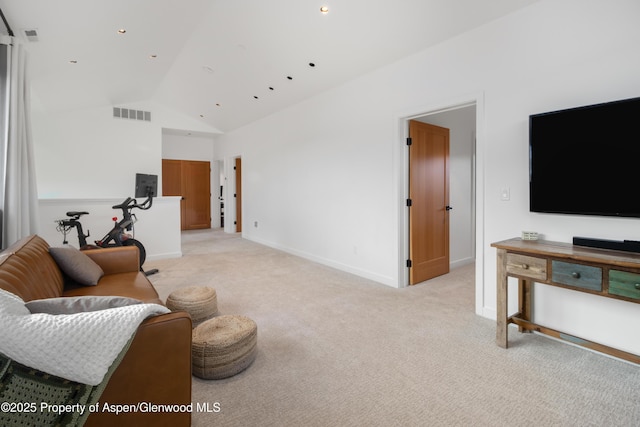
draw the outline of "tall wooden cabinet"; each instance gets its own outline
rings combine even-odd
[[[162,159],[162,187],[164,196],[181,196],[181,229],[186,230],[211,228],[211,219],[210,162],[206,161],[174,160]]]

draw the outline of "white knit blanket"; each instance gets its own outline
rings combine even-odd
[[[100,384],[111,365],[145,318],[155,315],[169,312],[168,308],[155,304],[140,304],[81,313],[55,315],[40,313],[31,314],[19,297],[0,289],[0,352],[22,364],[59,377],[90,385]]]

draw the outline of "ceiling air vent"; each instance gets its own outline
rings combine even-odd
[[[113,107],[113,117],[118,118],[135,120],[151,122],[151,113],[147,111],[137,110],[118,107]]]
[[[38,39],[38,34],[36,29],[25,29],[24,32],[24,34],[26,38],[29,42],[36,42],[40,39]]]

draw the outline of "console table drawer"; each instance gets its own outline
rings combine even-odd
[[[609,294],[612,294],[636,299],[640,299],[640,274],[639,274],[616,270],[609,270]]]
[[[506,264],[507,273],[527,277],[534,279],[545,280],[547,279],[547,263],[546,259],[524,255],[509,253],[507,256],[507,266]]]
[[[561,261],[552,261],[552,281],[558,284],[563,284],[589,290],[602,291],[602,268],[579,264],[569,263]]]

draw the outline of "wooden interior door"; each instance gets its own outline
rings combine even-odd
[[[210,175],[211,169],[209,161],[183,161],[183,185],[185,189],[185,204],[184,213],[186,218],[185,225],[185,229],[202,229],[211,228],[211,197],[210,184],[211,180]]]
[[[204,161],[195,161],[162,159],[162,180],[163,196],[181,196],[180,208],[181,212],[181,230],[211,228],[211,222],[210,162]]]
[[[409,218],[410,285],[449,273],[449,129],[411,120],[409,132],[411,140],[409,148],[409,195],[410,201]]]
[[[182,178],[182,161],[178,160],[162,159],[162,188],[163,196],[179,196],[183,197]],[[185,230],[185,221],[186,217],[184,211],[184,198],[182,198],[180,202],[181,225],[181,229]]]
[[[235,180],[236,190],[235,194],[236,214],[236,232],[242,232],[242,200],[241,196],[242,192],[241,177],[241,158],[236,158],[234,167],[235,171]]]

